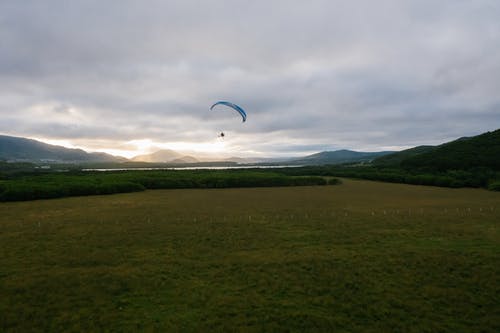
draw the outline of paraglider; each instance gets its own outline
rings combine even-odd
[[[233,103],[226,101],[219,101],[215,103],[210,107],[210,110],[213,110],[216,106],[221,105],[226,106],[235,111],[242,117],[242,122],[246,122],[247,115],[245,111],[239,106]],[[224,132],[220,132],[217,136],[218,138],[222,139],[226,136]]]
[[[242,122],[245,122],[247,117],[246,112],[239,106],[233,103],[225,101],[218,101],[210,107],[210,111],[211,110],[218,105],[222,105],[227,106],[231,108],[240,114],[242,118]]]

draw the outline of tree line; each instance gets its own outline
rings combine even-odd
[[[53,172],[39,173],[24,173],[0,177],[0,201],[16,201],[55,198],[74,196],[107,194],[142,191],[149,189],[211,188],[258,187],[321,185],[334,184],[339,181],[315,175],[288,175],[277,172],[250,170],[163,170],[159,171],[130,171],[108,172],[94,172],[72,171],[61,173]]]

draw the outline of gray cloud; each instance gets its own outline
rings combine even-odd
[[[220,130],[228,131],[225,147],[228,155],[298,153],[341,148],[375,150],[438,143],[461,136],[477,134],[500,127],[500,60],[500,3],[494,0],[462,1],[321,1],[155,1],[9,1],[0,2],[0,133],[65,140],[94,149],[115,148],[135,139],[149,139],[158,143],[180,142],[209,143]],[[207,109],[218,99],[231,100],[244,106],[249,114],[247,123],[241,124],[237,118]]]

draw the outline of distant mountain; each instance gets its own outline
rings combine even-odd
[[[177,158],[173,160],[172,160],[168,163],[190,164],[188,163],[199,163],[200,161],[195,158],[191,156],[182,156],[181,158]]]
[[[162,163],[166,163],[171,162],[177,159],[181,159],[183,156],[182,154],[172,150],[167,149],[163,149],[150,154],[139,155],[132,158],[131,160],[134,161],[141,162]]]
[[[370,162],[374,159],[378,157],[393,153],[392,151],[372,152],[360,152],[348,150],[339,150],[335,151],[326,151],[306,156],[301,158],[294,159],[287,162],[291,164],[315,165],[334,164],[353,163]]]
[[[424,146],[419,146],[401,151],[400,152],[396,152],[386,155],[379,157],[373,160],[372,164],[378,166],[400,166],[403,160],[431,151],[437,148],[437,146],[422,145]]]
[[[476,168],[488,168],[494,170],[500,171],[500,128],[492,132],[487,132],[477,136],[457,139],[457,140],[442,144],[428,151],[406,158],[401,161],[401,166],[409,168],[424,168],[436,170],[462,170]]]
[[[37,162],[50,163],[74,163],[97,162],[122,162],[127,160],[124,158],[115,156],[104,153],[88,153],[81,149],[73,149],[44,143],[36,140],[18,137],[0,135],[0,160],[9,161]]]
[[[237,163],[242,164],[252,163],[255,162],[254,160],[246,158],[236,157],[231,157],[229,158],[225,158],[224,161],[233,162]]]
[[[222,163],[226,162],[229,163],[246,164],[269,163],[277,163],[289,160],[291,158],[246,158],[238,157],[222,158],[212,157],[208,154],[203,154],[193,156],[184,154],[173,150],[166,149],[160,150],[150,154],[139,155],[131,159],[132,161],[137,162],[162,163],[180,163],[184,164],[195,163]],[[190,153],[196,154],[196,152],[192,152]]]
[[[228,162],[232,162],[240,164],[273,164],[282,163],[280,164],[286,163],[293,158],[289,157],[251,157],[247,158],[235,157],[231,157],[223,160],[224,161]]]

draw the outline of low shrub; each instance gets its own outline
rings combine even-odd
[[[500,191],[500,180],[499,180],[491,182],[488,186],[488,189],[492,191]]]

